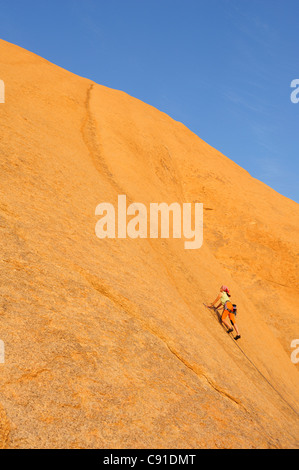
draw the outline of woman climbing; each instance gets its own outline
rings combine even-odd
[[[214,307],[214,305],[219,301],[221,302],[214,308],[218,309],[221,306],[223,306],[223,313],[222,311],[221,321],[224,323],[228,330],[226,332],[230,333],[234,330],[228,322],[227,315],[232,323],[237,334],[234,339],[237,340],[241,338],[238,328],[235,321],[235,316],[233,312],[233,306],[230,300],[230,295],[228,287],[223,285],[220,289],[220,292],[215,301],[208,306],[210,308]]]

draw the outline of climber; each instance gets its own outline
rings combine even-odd
[[[227,286],[221,285],[220,292],[214,302],[207,306],[212,309],[219,300],[221,302],[214,308],[218,309],[221,306],[223,306],[223,310],[221,320],[227,328],[227,333],[231,333],[233,330],[228,322],[227,317],[228,315],[231,322],[232,323],[237,334],[234,339],[237,340],[241,338],[237,325],[235,321],[235,314],[233,313],[234,309],[233,305],[230,300],[230,294],[229,290]]]

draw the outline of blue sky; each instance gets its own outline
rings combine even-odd
[[[184,124],[201,138],[243,167],[252,175],[287,197],[299,202],[298,174],[299,170],[299,105],[291,102],[291,81],[299,78],[299,0],[59,0],[0,0],[0,38],[25,48],[64,68],[108,87],[119,89],[152,105]]]

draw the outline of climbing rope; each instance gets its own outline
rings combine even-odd
[[[299,416],[298,412],[291,406],[281,394],[271,383],[259,369],[254,363],[247,355],[238,343],[233,337],[232,334],[229,334],[230,338],[239,349],[244,356],[251,364],[261,376],[268,384],[279,396],[288,406],[297,416]],[[213,310],[216,315],[216,317],[212,314],[213,316],[215,319],[217,316],[217,320],[221,323],[219,314],[218,310],[214,307],[212,309],[208,307],[205,303],[204,305],[211,311],[211,314]]]

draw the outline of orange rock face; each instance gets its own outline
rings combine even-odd
[[[297,448],[299,440],[299,390],[298,367],[291,359],[291,342],[299,336],[298,289],[298,205],[250,176],[247,172],[201,140],[184,126],[156,109],[122,92],[109,89],[74,75],[16,46],[0,41],[0,78],[5,84],[5,103],[0,104],[0,165],[1,290],[0,337],[5,346],[5,361],[0,366],[0,446],[8,448]],[[118,195],[126,195],[128,202],[204,203],[204,244],[199,250],[185,250],[183,239],[97,238],[95,209],[101,201],[117,205]],[[211,310],[206,309],[202,303],[214,301],[222,283],[228,285],[238,309],[237,321],[242,337],[238,343],[228,336]]]

